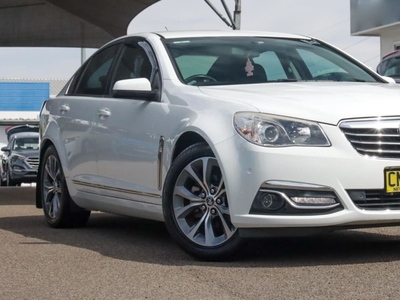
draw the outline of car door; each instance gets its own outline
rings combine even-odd
[[[74,80],[65,95],[58,98],[58,124],[65,158],[70,177],[77,190],[92,193],[99,193],[96,185],[97,181],[96,152],[93,131],[93,123],[97,114],[97,108],[99,99],[105,95],[107,82],[111,73],[112,67],[119,50],[120,44],[115,44],[101,50],[93,55],[80,72],[78,72]]]
[[[159,101],[150,101],[143,99],[112,98],[111,91],[109,96],[100,99],[98,107],[98,114],[95,124],[95,138],[97,153],[97,166],[100,183],[100,193],[107,196],[153,203],[160,203],[161,191],[159,187],[158,169],[159,165],[158,158],[159,149],[162,145],[162,137],[152,131],[155,119],[162,109]],[[125,41],[121,54],[115,68],[115,73],[110,85],[111,89],[116,81],[134,78],[148,78],[153,84],[153,89],[159,89],[160,78],[155,65],[156,61],[149,45],[143,41],[133,39]]]

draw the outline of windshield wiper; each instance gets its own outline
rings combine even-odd
[[[271,81],[274,82],[298,82],[298,80],[296,79],[286,79],[280,78],[282,79],[278,79],[275,81]]]
[[[347,82],[345,81],[350,82],[366,82],[366,80],[354,78],[350,78],[348,79],[342,80],[338,80],[336,81],[343,82]]]
[[[353,78],[349,78],[351,79],[328,79],[320,80],[316,79],[314,80],[310,80],[308,81],[321,82],[366,82],[366,80]]]

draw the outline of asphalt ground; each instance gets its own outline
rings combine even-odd
[[[14,188],[2,187],[0,191],[0,300],[15,299],[381,299],[399,299],[400,285],[400,228],[383,228],[368,230],[353,230],[337,232],[327,235],[302,238],[277,238],[250,241],[236,261],[217,263],[200,262],[185,254],[170,238],[163,223],[148,221],[102,213],[93,213],[87,227],[78,229],[52,229],[45,224],[42,211],[34,207],[34,188]]]

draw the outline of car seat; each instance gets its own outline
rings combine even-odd
[[[261,65],[256,63],[251,59],[245,56],[241,55],[228,55],[219,57],[214,63],[207,74],[209,76],[215,78],[218,82],[229,83],[243,84],[250,83],[258,83],[267,82],[267,76],[265,70]],[[250,69],[246,70],[246,66],[249,60],[251,64]]]

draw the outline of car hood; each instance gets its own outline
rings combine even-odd
[[[367,83],[337,82],[297,82],[285,83],[280,83],[253,84],[243,85],[217,86],[203,86],[198,88],[205,94],[217,98],[227,99],[231,101],[243,102],[253,106],[263,113],[275,114],[316,121],[323,123],[334,124],[338,124],[342,119],[371,117],[400,116],[399,104],[400,98],[400,86],[395,84]]]
[[[39,157],[39,150],[31,150],[15,151],[16,150],[12,151],[12,155],[20,155],[26,157]]]

